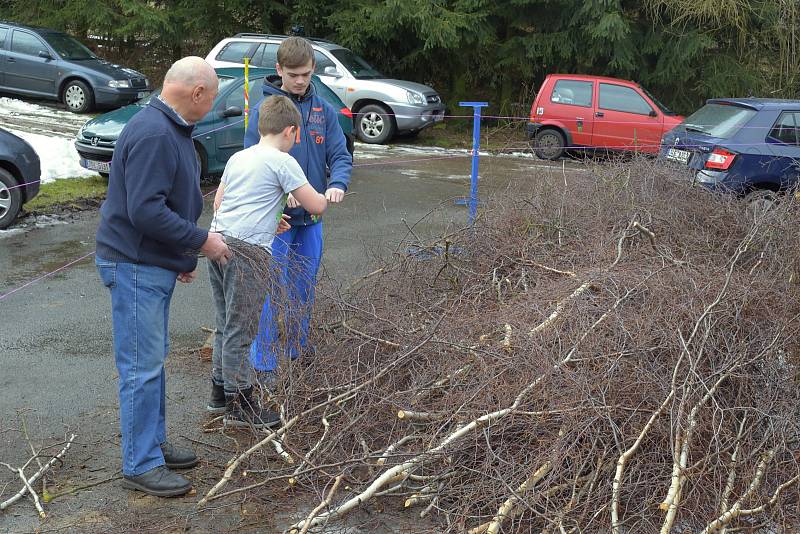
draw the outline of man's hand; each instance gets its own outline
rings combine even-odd
[[[232,253],[225,242],[221,233],[209,232],[207,239],[200,250],[210,260],[219,262],[221,265],[225,265],[232,255]]]
[[[286,214],[282,214],[282,218],[279,220],[275,235],[278,235],[283,233],[291,228],[291,226],[288,221],[292,218]]]
[[[196,277],[196,271],[191,271],[193,272],[188,272],[180,273],[177,277],[177,281],[182,283],[186,283],[187,284],[192,282]]]
[[[294,197],[290,192],[287,197],[287,201],[286,205],[290,208],[296,208],[301,206],[300,204]]]
[[[338,203],[342,201],[345,195],[344,191],[338,188],[330,188],[326,190],[325,196],[326,200],[331,203]]]

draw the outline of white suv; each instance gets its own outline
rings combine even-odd
[[[360,57],[349,50],[331,42],[319,39],[309,39],[314,50],[316,66],[315,73],[353,112],[356,134],[361,141],[368,143],[386,143],[397,133],[413,134],[443,119],[445,107],[439,95],[431,87],[413,82],[386,78]],[[240,33],[231,38],[224,39],[209,52],[206,59],[214,67],[243,66],[244,57],[250,58],[250,65],[274,68],[277,61],[277,50],[280,44],[287,36],[262,34]]]

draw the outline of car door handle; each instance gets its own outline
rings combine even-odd
[[[595,112],[595,117],[604,117],[604,113],[602,112]]]
[[[14,63],[15,61],[15,59],[11,57],[8,57],[7,60],[9,63]]]

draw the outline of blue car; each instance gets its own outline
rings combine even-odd
[[[687,166],[693,170],[697,182],[711,189],[728,191],[753,198],[768,198],[795,187],[800,179],[800,101],[752,98],[709,99],[706,105],[688,117],[679,125],[662,137],[660,157]]]

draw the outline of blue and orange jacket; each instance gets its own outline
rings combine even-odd
[[[273,75],[265,78],[263,86],[263,97],[251,111],[244,141],[244,148],[257,144],[260,138],[258,127],[259,108],[264,99],[272,95],[282,95],[291,98],[296,104],[301,114],[301,126],[295,146],[289,152],[298,162],[305,173],[310,184],[321,194],[333,186],[347,192],[352,170],[352,157],[347,148],[345,136],[338,121],[338,112],[326,101],[316,93],[311,83],[304,96],[291,95],[280,88],[282,82],[279,76]],[[318,221],[302,208],[287,208],[284,212],[291,217],[290,222],[293,226],[314,224]],[[331,174],[328,178],[328,168]]]

